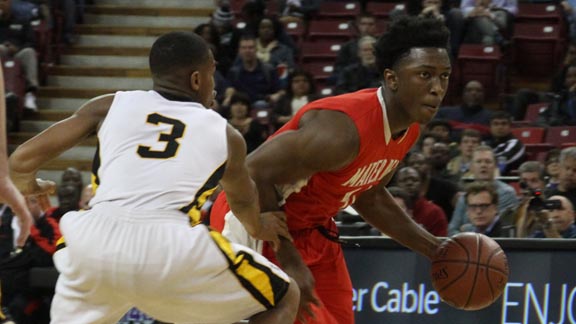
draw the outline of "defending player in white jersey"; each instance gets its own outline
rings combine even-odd
[[[130,307],[136,307],[159,320],[178,323],[228,323],[251,317],[251,323],[292,323],[296,315],[300,291],[287,275],[264,258],[248,248],[230,243],[221,236],[200,224],[200,207],[217,185],[221,184],[235,213],[253,237],[279,244],[279,235],[289,237],[284,220],[270,215],[260,215],[257,190],[244,165],[246,146],[241,136],[213,111],[206,109],[213,101],[215,61],[206,43],[195,34],[183,32],[173,32],[160,37],[153,45],[150,55],[150,66],[155,90],[121,92],[92,99],[69,118],[57,123],[18,148],[10,158],[11,174],[17,186],[25,194],[36,194],[48,190],[54,184],[36,179],[36,172],[42,165],[97,131],[99,142],[94,165],[94,185],[98,186],[89,211],[71,212],[62,217],[60,224],[65,241],[60,243],[53,259],[60,273],[51,312],[52,323],[62,324],[115,323]]]

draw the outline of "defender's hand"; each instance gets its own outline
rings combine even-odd
[[[257,239],[270,242],[271,246],[276,252],[280,246],[280,236],[285,238],[291,241],[293,240],[289,232],[288,227],[286,223],[286,216],[284,212],[278,211],[271,212],[265,212],[260,215],[261,226],[259,231],[250,235]]]

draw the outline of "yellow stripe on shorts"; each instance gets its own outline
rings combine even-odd
[[[67,246],[66,245],[66,244],[63,236],[59,238],[56,243],[56,251],[57,251]]]
[[[289,283],[277,275],[268,267],[255,261],[249,253],[242,251],[235,254],[229,241],[218,232],[210,229],[210,234],[212,238],[228,260],[230,268],[239,280],[243,287],[249,291],[253,296],[257,300],[267,309],[274,307],[277,303],[285,294],[288,288]]]

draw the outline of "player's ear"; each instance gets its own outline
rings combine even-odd
[[[383,78],[385,87],[395,92],[398,88],[398,82],[396,72],[390,69],[385,69],[384,71]]]
[[[190,85],[192,90],[194,91],[198,91],[200,88],[201,83],[200,72],[198,71],[194,71],[190,76]]]

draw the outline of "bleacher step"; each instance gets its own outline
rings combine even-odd
[[[157,36],[145,36],[129,35],[125,36],[121,35],[89,35],[85,34],[83,35],[79,35],[78,39],[77,46],[109,47],[141,47],[150,48],[155,40],[156,40]]]
[[[106,67],[115,67],[138,68],[148,68],[148,56],[135,56],[91,55],[62,55],[61,60],[61,64],[79,66],[87,66],[95,68]]]
[[[15,132],[9,134],[10,139],[9,143],[12,145],[17,145],[21,144],[30,139],[36,135],[37,135],[37,132]],[[82,146],[96,146],[97,144],[97,137],[95,136],[91,136],[87,138],[78,145]]]
[[[85,103],[89,100],[85,98],[71,98],[49,97],[39,97],[37,103],[41,110],[47,109],[47,110],[51,109],[55,109],[66,110],[71,112],[75,111],[79,108]]]
[[[106,94],[112,94],[122,89],[92,89],[72,88],[52,87],[47,86],[43,87],[40,87],[38,93],[39,97],[64,98],[86,98],[90,99],[94,97]]]
[[[70,87],[72,86],[87,89],[100,89],[108,87],[129,90],[148,90],[152,88],[152,81],[150,78],[130,77],[111,77],[89,76],[68,76],[50,75],[47,79],[47,86],[64,87]]]
[[[210,7],[192,7],[188,8],[184,7],[138,7],[122,5],[115,5],[96,5],[86,6],[85,13],[99,15],[115,15],[138,16],[169,17],[188,17],[192,16],[197,17],[207,17],[215,10]]]
[[[145,47],[107,47],[99,46],[101,47],[89,46],[74,46],[64,49],[62,52],[63,55],[92,55],[115,56],[148,56],[151,48]]]
[[[69,110],[58,110],[52,108],[48,109],[41,109],[37,111],[32,113],[28,113],[25,120],[40,121],[54,121],[54,122],[62,120],[72,115],[73,111]]]
[[[98,24],[125,27],[123,26],[136,27],[156,27],[173,28],[177,27],[182,28],[186,28],[191,31],[198,25],[208,21],[207,17],[188,16],[184,17],[176,16],[156,17],[152,16],[143,16],[125,15],[85,14],[84,19],[86,24]]]
[[[113,5],[141,7],[159,7],[182,8],[209,8],[214,6],[214,0],[148,0],[137,0],[139,1],[131,0],[98,0],[98,5]]]
[[[90,76],[113,77],[135,77],[148,78],[151,76],[149,70],[144,68],[131,68],[109,67],[102,67],[98,68],[81,66],[68,66],[61,65],[55,66],[49,68],[49,75],[70,76]]]
[[[145,36],[159,36],[168,32],[179,30],[184,31],[189,31],[193,29],[193,27],[153,27],[137,26],[139,27],[131,26],[115,26],[105,25],[83,24],[75,27],[76,32],[81,35],[122,35]]]

